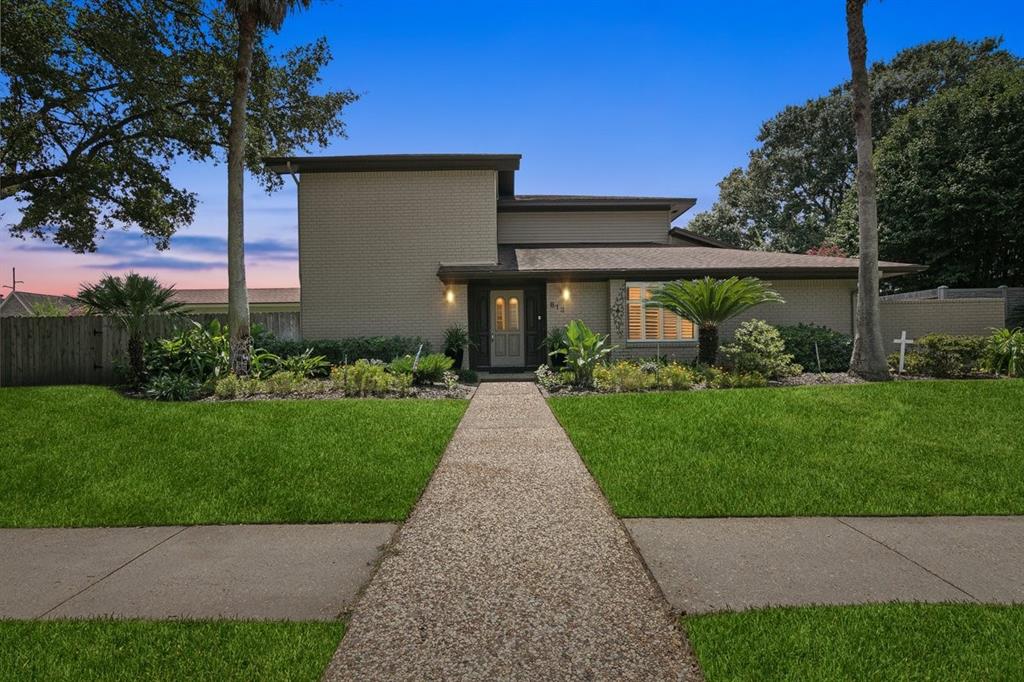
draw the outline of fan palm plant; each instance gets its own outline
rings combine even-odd
[[[719,343],[719,326],[729,319],[761,303],[784,303],[783,298],[766,283],[754,277],[740,278],[735,276],[721,281],[710,277],[691,281],[683,280],[673,281],[651,290],[651,298],[646,305],[666,309],[698,326],[698,336],[699,342],[698,359],[701,364],[712,365],[716,360]]]
[[[143,380],[145,373],[144,358],[145,324],[148,316],[159,314],[179,314],[182,304],[174,300],[174,286],[164,287],[155,279],[130,272],[123,277],[105,275],[96,283],[82,285],[75,300],[83,306],[86,314],[107,316],[115,320],[128,332],[128,352],[131,378],[136,385]]]
[[[238,22],[238,45],[233,80],[228,137],[227,167],[228,173],[228,239],[229,319],[232,370],[239,375],[248,375],[252,343],[250,325],[244,255],[244,168],[247,148],[245,136],[247,121],[247,110],[254,45],[259,31],[265,27],[278,32],[289,11],[295,8],[308,8],[312,0],[227,0],[226,5]]]

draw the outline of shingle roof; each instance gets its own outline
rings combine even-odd
[[[300,299],[300,288],[248,288],[248,298],[250,304],[271,304],[298,303]],[[175,300],[188,305],[221,304],[228,304],[228,289],[175,289]]]
[[[598,279],[607,277],[651,275],[675,277],[712,275],[716,276],[745,275],[799,278],[856,277],[858,265],[858,259],[708,247],[656,245],[652,246],[523,247],[513,246],[499,247],[498,264],[441,264],[437,274],[443,279],[482,279],[496,276],[520,278],[566,275]],[[885,274],[899,274],[922,271],[925,267],[906,263],[880,262],[880,269]]]
[[[673,220],[696,204],[696,200],[692,198],[680,197],[628,196],[602,195],[515,195],[499,197],[497,207],[499,211],[506,211],[601,210],[668,210]]]

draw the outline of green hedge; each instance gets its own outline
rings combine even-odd
[[[322,355],[332,364],[354,363],[358,359],[377,360],[387,362],[404,355],[415,355],[421,344],[424,355],[430,352],[430,344],[419,337],[391,336],[393,337],[356,337],[339,340],[314,340],[292,341],[273,339],[264,341],[260,344],[263,349],[282,357],[301,355],[306,349],[312,348],[312,355]]]
[[[783,339],[786,352],[793,355],[793,360],[809,372],[818,372],[818,360],[815,353],[815,341],[817,343],[822,372],[842,372],[848,370],[852,351],[852,337],[823,326],[802,323],[794,326],[781,326],[777,328]]]

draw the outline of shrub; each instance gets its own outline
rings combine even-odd
[[[428,354],[430,355],[421,356],[412,373],[416,384],[428,384],[442,382],[444,373],[451,369],[454,363],[453,359],[441,354]]]
[[[394,359],[387,365],[388,371],[394,374],[407,374],[411,376],[413,372],[414,358],[408,354]]]
[[[447,391],[452,392],[458,388],[459,384],[459,378],[457,372],[445,371],[442,376],[442,381]]]
[[[268,378],[278,371],[281,365],[281,358],[275,354],[267,352],[261,349],[255,349],[250,358],[250,377],[256,379],[264,379]]]
[[[331,366],[323,355],[312,355],[312,349],[308,348],[302,354],[285,358],[278,360],[278,366],[281,371],[287,372],[299,378],[323,378],[329,375]]]
[[[930,334],[918,338],[905,356],[905,369],[908,373],[943,378],[959,377],[968,375],[980,368],[985,355],[987,343],[985,337],[967,336],[957,336],[945,334]],[[898,354],[893,354],[893,358],[898,362]]]
[[[753,319],[740,324],[734,336],[734,343],[722,347],[721,351],[736,371],[742,373],[754,372],[769,378],[776,378],[800,374],[804,369],[793,361],[793,356],[785,352],[784,342],[777,329],[763,320]]]
[[[778,326],[778,331],[783,340],[785,351],[793,356],[794,361],[810,371],[833,372],[844,372],[849,368],[853,341],[850,336],[826,327],[810,324],[799,324],[792,326]],[[817,356],[814,350],[817,342]],[[820,357],[820,371],[818,362]]]
[[[345,394],[363,397],[370,395],[385,395],[393,385],[393,377],[401,375],[389,374],[385,365],[361,359],[350,365],[346,365],[334,368],[331,372],[331,380],[335,387],[345,392]],[[407,374],[409,381],[411,385],[411,374]]]
[[[476,384],[479,380],[478,374],[475,370],[469,369],[458,370],[458,377],[460,381],[470,384]]]
[[[985,352],[983,360],[983,366],[990,371],[997,374],[1004,374],[1010,377],[1019,377],[1024,371],[1024,329],[1013,329],[1006,328],[993,330],[992,336],[987,339]]]
[[[655,383],[658,388],[666,390],[689,390],[695,382],[696,378],[694,373],[691,369],[674,362],[659,367],[655,374]]]
[[[239,377],[233,374],[228,374],[216,382],[214,389],[214,394],[217,398],[226,399],[246,398],[261,393],[260,381],[257,379]]]
[[[571,372],[577,385],[585,387],[593,387],[594,379],[594,370],[603,359],[614,350],[616,346],[607,346],[608,335],[603,336],[592,331],[580,320],[573,320],[566,326],[566,346],[552,351],[552,356],[564,356],[567,370]]]
[[[745,373],[737,372],[718,372],[714,379],[707,385],[711,388],[755,388],[767,386],[768,382],[765,376],[757,372],[749,372]]]
[[[539,385],[549,392],[555,392],[569,385],[572,379],[571,373],[563,371],[562,372],[554,371],[547,365],[540,365],[535,372],[536,380]]]
[[[600,391],[619,392],[641,391],[653,387],[656,381],[656,376],[652,373],[644,371],[639,364],[623,360],[610,365],[600,365],[594,368],[594,385]]]
[[[174,401],[184,401],[193,399],[200,391],[201,384],[191,376],[184,374],[160,374],[149,379],[144,389],[146,396],[155,400]]]
[[[422,353],[430,353],[430,344],[418,337],[391,336],[393,337],[356,337],[339,340],[290,341],[274,339],[264,342],[264,349],[283,358],[301,355],[308,349],[311,355],[322,356],[332,365],[340,365],[346,363],[353,363],[358,359],[375,360],[387,362],[404,355],[415,355],[422,345]]]
[[[472,345],[471,339],[466,328],[459,326],[452,326],[445,329],[443,333],[444,339],[444,353],[454,358],[457,353]]]
[[[204,383],[227,373],[229,366],[229,357],[230,345],[227,327],[214,320],[206,328],[194,322],[175,336],[147,343],[144,352],[144,362],[146,374],[150,376],[173,375],[188,377],[195,383]]]

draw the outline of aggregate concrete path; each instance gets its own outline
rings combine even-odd
[[[395,531],[394,524],[330,524],[326,525],[266,525],[60,529],[0,529],[0,618],[80,618],[110,616],[121,618],[229,618],[291,620],[333,620],[349,609],[369,577],[382,549]]]
[[[694,662],[662,596],[645,570],[628,537],[533,383],[487,383],[480,385],[429,486],[356,607],[348,632],[324,676],[327,680],[542,679],[690,680]]]
[[[675,610],[688,613],[809,604],[846,604],[890,601],[1024,603],[1024,517],[748,518],[704,519],[632,519],[625,522],[645,560]]]

